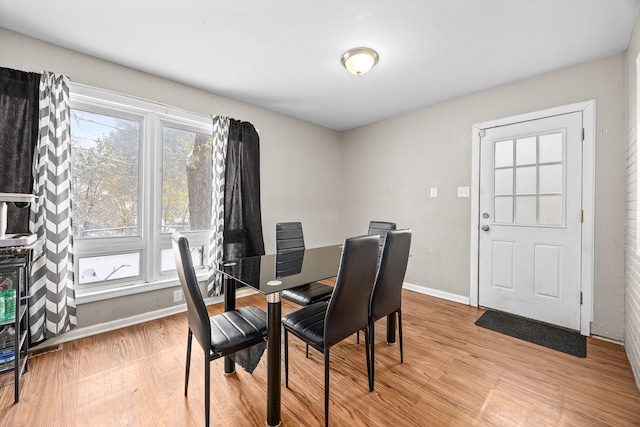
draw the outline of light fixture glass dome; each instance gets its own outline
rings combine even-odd
[[[368,48],[361,47],[357,48],[351,49],[344,54],[342,58],[342,63],[349,72],[355,75],[362,75],[369,71],[378,61],[379,57],[375,50]]]

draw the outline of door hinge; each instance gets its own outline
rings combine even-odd
[[[582,141],[584,141],[585,137],[585,132],[584,128],[582,128],[581,135]]]
[[[580,305],[583,305],[583,292],[580,292]]]
[[[584,210],[581,210],[581,223],[584,223]]]

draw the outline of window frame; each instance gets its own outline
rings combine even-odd
[[[176,270],[161,271],[161,250],[171,249],[171,232],[161,232],[161,216],[163,151],[162,128],[166,126],[213,135],[212,117],[190,112],[177,108],[73,82],[70,85],[70,108],[132,120],[138,120],[140,124],[140,137],[138,159],[138,236],[128,236],[87,238],[74,238],[74,263],[76,303],[84,303],[175,286],[178,282]],[[140,251],[140,273],[138,277],[79,284],[79,258]],[[180,232],[189,239],[191,247],[203,246],[203,266],[195,269],[200,279],[207,276],[208,248],[210,230]]]

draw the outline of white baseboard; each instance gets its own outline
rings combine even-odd
[[[619,345],[624,346],[624,342],[619,340],[612,339],[605,337],[597,335],[593,335],[593,334],[589,337],[596,339],[608,342]]]
[[[31,350],[36,350],[95,335],[130,326],[169,316],[186,311],[186,303],[173,306],[107,322],[84,327],[77,327],[66,333],[43,342],[31,348]],[[246,288],[237,289],[236,297],[239,298],[250,295],[255,294],[257,291]],[[208,297],[204,299],[205,305],[210,305],[223,302],[223,296]]]
[[[470,301],[469,297],[446,292],[439,290],[404,282],[403,289],[411,290],[412,291],[450,301],[460,303],[465,305],[469,305]]]

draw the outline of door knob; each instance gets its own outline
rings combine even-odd
[[[482,225],[481,230],[487,232],[485,231],[489,231],[490,227],[489,226],[485,224],[486,225]]]

